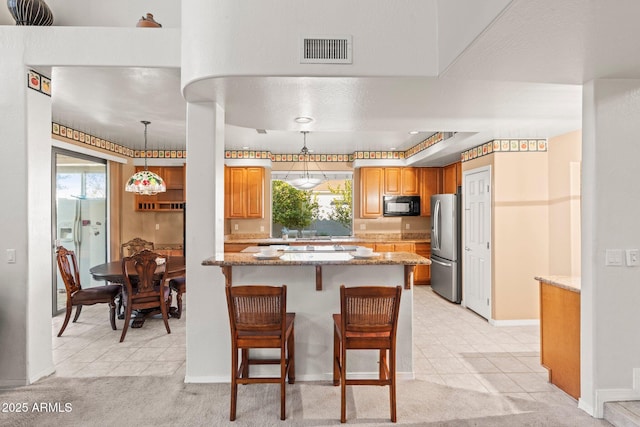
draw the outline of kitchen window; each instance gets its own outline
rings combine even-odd
[[[351,173],[325,174],[329,178],[316,187],[310,190],[299,190],[289,185],[279,173],[274,172],[272,176],[272,237],[280,237],[286,234],[288,237],[299,238],[320,239],[338,236],[353,236],[353,231],[353,178]]]

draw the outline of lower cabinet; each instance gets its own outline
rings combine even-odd
[[[430,265],[417,265],[414,271],[414,285],[430,285],[430,280],[431,274],[430,269]],[[426,258],[430,258],[430,243],[415,243],[415,253]]]

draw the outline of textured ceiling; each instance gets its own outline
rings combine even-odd
[[[188,87],[186,94],[212,99],[224,106],[227,124],[225,143],[227,149],[269,150],[276,153],[296,153],[302,146],[301,130],[310,130],[306,145],[316,153],[348,153],[357,150],[405,150],[437,131],[459,132],[458,137],[422,160],[420,165],[441,164],[453,161],[459,152],[494,138],[546,138],[581,128],[581,83],[590,79],[605,77],[640,78],[640,29],[634,17],[640,15],[640,2],[629,0],[565,1],[541,0],[534,2],[519,0],[514,2],[437,78],[351,78],[241,77],[202,81]],[[149,120],[149,148],[179,149],[185,146],[185,101],[181,93],[179,69],[53,67],[52,113],[54,121],[133,148],[142,148],[144,141],[142,120]],[[302,114],[311,115],[315,120],[305,126],[292,120]],[[255,129],[265,129],[267,134],[259,134]],[[409,135],[412,130],[422,131],[417,135]]]

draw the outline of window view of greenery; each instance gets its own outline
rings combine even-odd
[[[352,195],[352,179],[345,180],[330,180],[311,190],[299,190],[281,180],[272,180],[272,229],[274,238],[286,234],[290,237],[315,238],[334,236],[351,236],[353,220]]]

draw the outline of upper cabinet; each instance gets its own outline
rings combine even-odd
[[[382,216],[383,212],[382,207],[382,200],[385,178],[385,168],[379,167],[364,167],[359,169],[360,175],[360,218],[374,218]]]
[[[258,167],[225,167],[225,218],[264,218],[264,168]]]
[[[419,190],[418,186],[419,180],[419,175],[418,168],[408,167],[384,167],[384,195],[419,195]]]
[[[431,168],[419,168],[419,172],[420,180],[419,178],[421,203],[421,216],[431,216],[431,205],[430,200],[432,195],[439,194],[442,190],[442,170],[439,168]]]
[[[419,195],[421,199],[421,216],[430,216],[430,198],[432,194],[438,194],[441,190],[441,168],[389,167],[364,167],[360,170],[360,218],[375,218],[383,216],[382,201],[383,195]]]
[[[150,196],[146,195],[135,195],[135,211],[178,211],[183,210],[186,196],[185,189],[185,166],[179,166],[177,167],[148,167],[148,170],[157,174],[165,181],[167,191]],[[145,168],[139,165],[135,170],[137,172]]]
[[[461,177],[462,171],[462,167],[461,162],[457,162],[449,165],[443,168],[443,186],[442,191],[446,194],[453,194],[457,192],[458,186],[462,185],[462,181]]]

